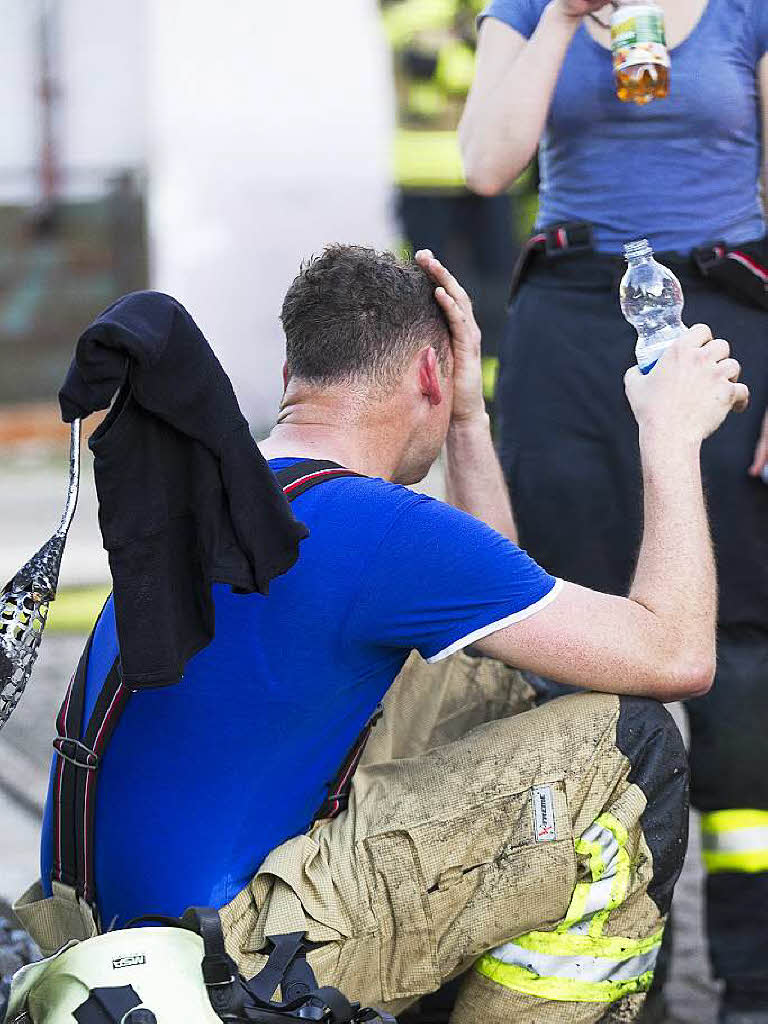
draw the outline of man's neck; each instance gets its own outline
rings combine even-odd
[[[393,436],[391,420],[383,422],[375,409],[368,409],[364,412],[352,402],[298,399],[292,396],[290,387],[283,401],[277,423],[268,437],[258,445],[265,459],[297,457],[334,462],[362,475],[392,480],[402,457],[402,441]]]

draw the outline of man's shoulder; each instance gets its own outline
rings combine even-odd
[[[299,514],[300,503],[307,506],[315,501],[319,504],[337,502],[347,505],[357,505],[360,511],[364,509],[379,511],[384,514],[422,508],[428,509],[438,517],[442,511],[451,508],[442,501],[423,491],[377,477],[357,475],[328,478],[295,499],[295,511]],[[270,465],[277,473],[288,464],[286,459],[270,460]]]
[[[454,509],[441,500],[421,491],[377,477],[354,476],[340,479],[331,485],[334,491],[333,500],[339,504],[353,520],[357,520],[362,524],[363,520],[377,521],[382,526],[396,522],[405,524],[407,528],[417,529],[420,523],[435,525],[442,520],[449,519]],[[318,509],[322,507],[323,501],[321,495],[317,494]],[[298,507],[295,512],[300,515]]]
[[[365,534],[371,543],[384,539],[393,542],[400,553],[411,555],[428,545],[446,552],[467,549],[507,547],[510,543],[484,522],[439,498],[419,490],[373,477],[351,477],[338,481],[338,510],[343,521],[355,530],[358,536]],[[311,510],[322,516],[322,500]],[[308,521],[311,528],[311,516]]]
[[[316,538],[333,536],[353,545],[357,549],[374,546],[385,537],[393,539],[400,549],[423,543],[436,543],[441,537],[445,543],[453,536],[459,544],[469,534],[492,531],[477,520],[426,491],[437,488],[430,477],[416,489],[378,477],[352,476],[332,477],[300,494],[293,501],[294,514],[308,525]],[[278,472],[286,463],[282,460],[272,460],[269,465]]]
[[[422,491],[420,483],[413,487],[391,482],[378,477],[361,477],[346,478],[349,486],[347,497],[351,500],[360,500],[385,510],[414,514],[414,518],[445,518],[450,519],[457,510],[440,498],[430,493],[426,487]]]

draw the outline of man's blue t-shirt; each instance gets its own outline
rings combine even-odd
[[[104,925],[149,913],[177,915],[190,905],[223,906],[244,887],[272,848],[308,827],[342,761],[413,648],[433,662],[546,605],[558,592],[558,582],[513,544],[477,520],[445,504],[376,478],[339,478],[320,485],[294,500],[295,514],[311,528],[295,567],[271,583],[269,596],[236,594],[224,585],[215,586],[216,630],[213,641],[190,661],[178,686],[133,694],[107,749],[100,775],[95,820],[95,868],[98,905]],[[86,717],[90,714],[102,684],[118,652],[113,604],[110,598],[96,626],[87,678]],[[49,891],[52,853],[50,792],[42,837],[42,878]],[[296,460],[273,460],[275,471]]]

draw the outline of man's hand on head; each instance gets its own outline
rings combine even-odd
[[[429,250],[419,250],[415,256],[416,262],[426,271],[435,283],[435,297],[446,317],[451,336],[451,343],[454,360],[454,371],[452,423],[464,422],[485,416],[485,405],[483,395],[481,349],[481,333],[474,316],[471,299],[455,278]]]
[[[416,253],[416,261],[435,283],[435,297],[445,315],[450,334],[453,357],[453,400],[451,420],[445,447],[446,498],[449,503],[486,523],[511,540],[516,540],[516,530],[505,481],[493,447],[488,416],[485,410],[482,381],[481,333],[475,319],[470,298],[455,278],[428,249]]]
[[[643,375],[637,367],[630,369],[625,377],[626,392],[641,431],[669,444],[678,441],[699,444],[719,427],[730,412],[745,410],[749,400],[749,390],[739,380],[741,365],[731,356],[728,341],[713,338],[709,327],[696,325],[679,338],[667,349],[649,374]]]

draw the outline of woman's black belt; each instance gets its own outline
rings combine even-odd
[[[768,310],[768,242],[764,238],[734,246],[718,241],[692,249],[686,257],[678,253],[656,253],[662,263],[689,263],[702,276],[736,297],[760,308]],[[554,224],[536,231],[523,246],[511,279],[510,302],[514,297],[535,259],[551,262],[567,257],[577,257],[595,254],[593,226],[589,223],[576,221]]]

